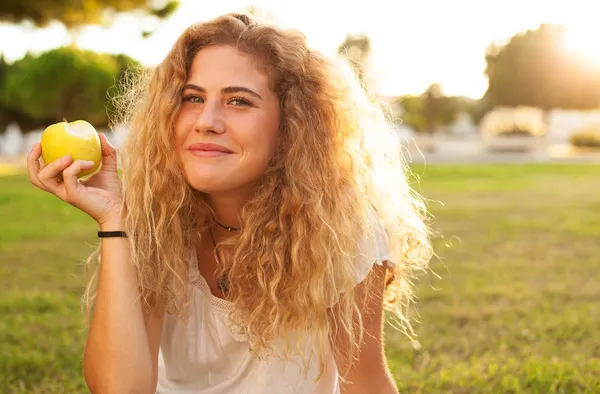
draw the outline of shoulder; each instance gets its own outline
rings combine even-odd
[[[357,283],[360,283],[364,280],[375,265],[383,266],[385,261],[389,264],[395,264],[390,253],[388,235],[383,222],[377,212],[373,209],[370,216],[371,216],[369,233],[364,237],[361,243],[361,253],[357,260],[356,275],[357,273]]]

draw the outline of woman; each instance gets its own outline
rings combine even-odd
[[[255,23],[247,15],[229,14],[206,23],[193,25],[182,34],[164,61],[151,73],[148,84],[137,83],[121,98],[130,132],[122,150],[123,178],[117,176],[117,153],[102,134],[103,159],[101,171],[79,182],[76,175],[91,164],[66,157],[45,167],[39,163],[41,148],[36,144],[27,159],[32,183],[86,212],[100,224],[99,266],[84,298],[92,317],[84,355],[84,376],[93,393],[397,393],[387,366],[382,343],[383,308],[388,307],[411,334],[403,311],[410,298],[408,283],[413,271],[425,268],[431,254],[424,209],[407,183],[398,143],[387,127],[380,108],[370,102],[350,71],[308,47],[302,34]],[[56,180],[62,171],[64,182]]]

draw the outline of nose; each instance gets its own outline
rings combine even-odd
[[[194,123],[194,130],[198,132],[211,132],[221,134],[225,131],[225,123],[223,118],[223,114],[221,113],[221,109],[218,103],[206,103],[204,107]]]

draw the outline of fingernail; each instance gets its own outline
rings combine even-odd
[[[87,167],[88,166],[93,166],[94,164],[94,162],[92,161],[84,161],[82,164]]]
[[[62,159],[61,157],[61,162],[65,163],[69,161],[70,160],[70,156],[68,154],[66,157],[65,155]]]

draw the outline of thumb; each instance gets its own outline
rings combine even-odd
[[[110,143],[104,133],[99,133],[101,143],[102,155],[102,166],[104,170],[113,172],[117,172],[117,151],[115,147]]]

